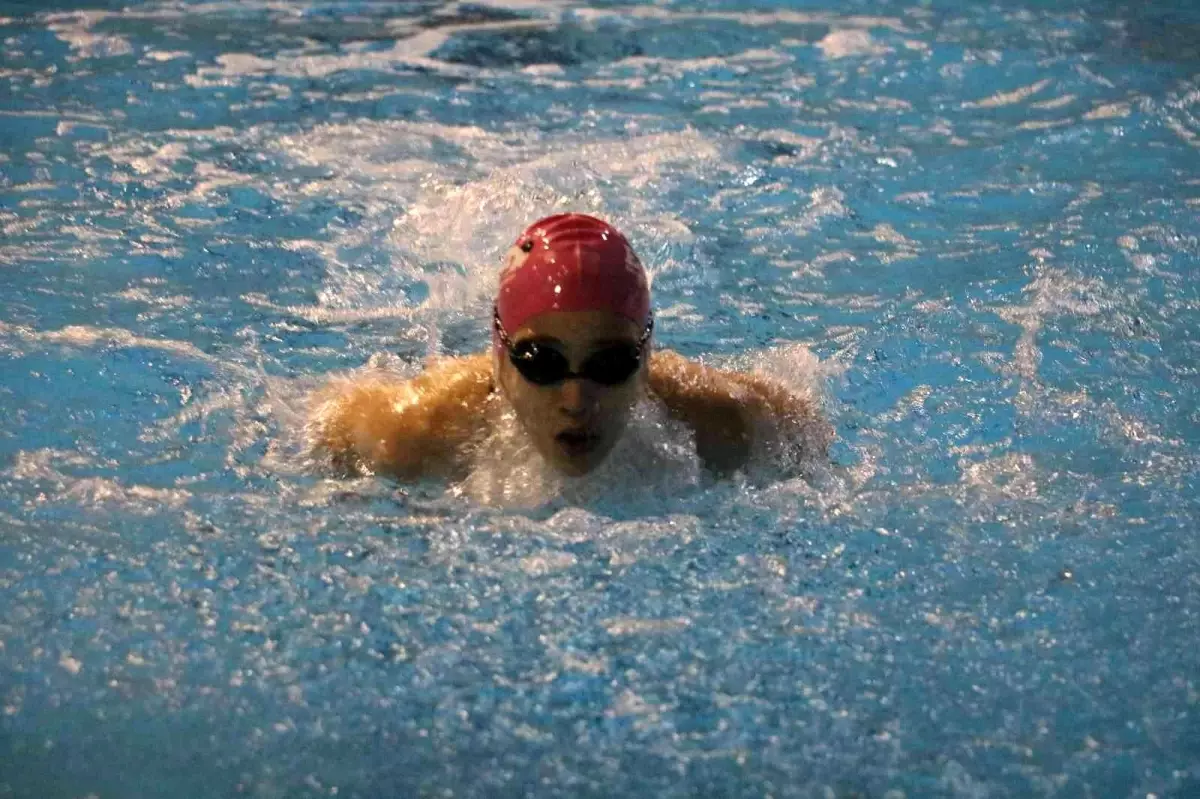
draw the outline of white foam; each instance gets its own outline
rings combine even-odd
[[[164,180],[176,176],[173,167],[175,161],[188,157],[188,145],[184,142],[175,140],[158,146],[142,141],[135,140],[121,142],[95,150],[97,155],[106,156],[115,164],[126,165],[143,180],[152,186],[158,182],[154,179]],[[116,182],[122,182],[122,175],[116,174],[109,177]]]
[[[1041,268],[1025,290],[1031,301],[1025,305],[1011,305],[994,310],[998,316],[1022,327],[1023,331],[1014,347],[1013,368],[1023,378],[1035,381],[1042,354],[1036,342],[1038,333],[1043,325],[1045,317],[1060,314],[1091,316],[1099,314],[1105,310],[1100,298],[1108,293],[1105,285],[1098,279],[1073,277],[1061,269]]]
[[[832,31],[815,44],[826,58],[833,59],[839,59],[853,57],[883,55],[893,50],[881,44],[874,39],[867,30],[857,29],[838,29]]]
[[[163,308],[184,308],[190,304],[192,298],[182,295],[176,295],[164,296],[158,295],[145,287],[131,287],[114,295],[123,300],[139,302]]]
[[[178,59],[192,57],[192,53],[188,51],[169,51],[149,50],[144,53],[145,60],[157,62],[165,62]]]
[[[544,576],[567,569],[576,564],[578,558],[570,553],[549,551],[527,556],[520,561],[520,569],[530,576]]]
[[[55,134],[60,137],[68,137],[74,134],[78,130],[85,127],[94,128],[103,131],[106,136],[111,134],[111,125],[100,122],[84,122],[73,120],[62,119],[56,124]]]
[[[1012,90],[998,92],[986,98],[976,101],[965,101],[960,105],[964,108],[995,108],[1019,103],[1040,92],[1052,83],[1051,79],[1043,79],[1032,84]]]
[[[674,58],[642,55],[630,56],[600,67],[597,74],[603,76],[619,71],[635,70],[643,75],[629,80],[644,80],[645,73],[678,77],[690,72],[733,68],[735,72],[744,73],[748,66],[764,68],[789,64],[795,60],[794,56],[771,49],[753,48],[718,57],[694,58]]]
[[[782,11],[760,12],[678,11],[659,6],[639,6],[634,8],[606,9],[581,8],[572,10],[579,18],[587,20],[600,20],[614,17],[623,18],[653,19],[671,22],[698,21],[718,21],[729,22],[751,27],[769,27],[789,24],[794,25],[821,24],[839,28],[886,28],[902,34],[909,31],[900,19],[893,17],[858,15],[843,15],[826,12],[810,12]]]
[[[482,179],[458,183],[431,181],[423,184],[406,212],[396,220],[391,237],[398,245],[410,246],[419,260],[462,263],[467,273],[455,292],[443,283],[442,290],[457,306],[484,306],[495,290],[499,259],[515,236],[532,220],[555,211],[574,210],[609,218],[630,237],[654,278],[655,264],[645,256],[657,248],[644,246],[638,235],[643,229],[658,241],[689,242],[693,235],[670,214],[653,210],[643,189],[659,183],[667,172],[685,166],[692,170],[719,162],[720,148],[696,132],[688,130],[677,133],[643,136],[623,141],[534,143],[523,148],[504,148],[504,158]],[[619,182],[627,188],[628,211],[619,214],[608,208],[599,186],[603,182]]]
[[[964,465],[961,479],[965,485],[979,492],[990,504],[1003,499],[1016,499],[1027,500],[1036,498],[1039,492],[1038,473],[1034,459],[1029,454],[1009,452],[999,456]]]
[[[110,34],[96,34],[91,30],[94,25],[112,15],[106,12],[94,11],[80,11],[76,12],[50,14],[45,17],[46,27],[71,48],[73,54],[71,60],[112,57],[130,54],[134,51],[129,41],[123,37]]]
[[[389,306],[373,308],[348,308],[317,306],[281,305],[272,302],[260,294],[247,294],[240,297],[249,304],[304,319],[313,323],[328,324],[337,324],[394,319],[413,320],[418,314],[417,309],[399,306]]]
[[[493,432],[479,449],[469,476],[454,488],[454,492],[480,504],[496,507],[533,508],[553,501],[571,505],[595,505],[618,495],[626,503],[653,503],[662,497],[675,496],[693,489],[701,483],[701,469],[690,433],[682,425],[667,418],[660,407],[650,402],[641,402],[635,410],[624,434],[602,465],[590,474],[576,478],[564,476],[550,467],[536,451],[510,409],[501,406]]]
[[[613,617],[599,622],[610,635],[617,636],[642,635],[676,631],[690,626],[691,622],[687,617],[665,618]],[[626,712],[641,712],[630,710]]]
[[[214,365],[223,365],[223,361],[207,354],[188,342],[142,337],[122,328],[101,328],[84,325],[72,325],[57,330],[37,331],[27,327],[0,322],[0,335],[16,337],[29,341],[84,347],[94,347],[100,345],[128,348],[139,347],[167,351]]]
[[[399,69],[417,67],[450,77],[479,79],[494,76],[494,70],[434,59],[432,55],[457,33],[486,31],[501,32],[548,28],[552,23],[544,19],[529,19],[447,25],[431,28],[407,28],[393,30],[398,38],[389,49],[365,51],[349,48],[334,52],[283,52],[267,58],[251,53],[228,53],[218,56],[216,66],[203,65],[185,79],[190,86],[201,87],[227,85],[234,79],[250,76],[274,75],[318,79],[340,72],[355,70],[372,70],[382,72],[393,72]]]
[[[183,507],[191,497],[190,492],[179,488],[158,488],[139,484],[127,485],[116,479],[103,477],[79,477],[64,473],[63,468],[116,468],[117,464],[110,460],[99,462],[94,456],[84,452],[46,448],[35,450],[19,451],[14,458],[12,465],[0,474],[9,479],[54,483],[56,488],[55,500],[66,500],[87,506],[104,507],[119,507],[123,510],[144,515],[157,513],[165,507],[176,509]]]
[[[806,234],[817,230],[826,218],[843,218],[849,213],[845,201],[845,193],[835,186],[818,186],[809,193],[810,204],[801,212],[792,214],[781,221],[781,226],[790,231],[799,234]]]

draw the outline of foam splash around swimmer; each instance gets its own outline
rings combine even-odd
[[[496,397],[490,406],[491,432],[475,444],[465,479],[423,480],[421,493],[462,499],[472,506],[537,512],[574,505],[617,517],[642,514],[655,515],[688,506],[688,499],[722,481],[704,466],[696,453],[694,435],[687,425],[670,417],[662,403],[645,395],[637,403],[617,444],[602,464],[589,474],[573,478],[554,469],[536,450],[511,407]],[[283,473],[320,473],[331,469],[329,457],[316,443],[324,416],[335,411],[333,406],[314,401],[312,378],[291,383],[272,381],[268,398],[284,434],[272,449],[271,463]],[[820,417],[783,435],[764,436],[756,442],[744,467],[723,480],[764,486],[798,479],[819,485],[830,469],[827,457],[820,453],[829,428]],[[831,366],[821,364],[807,348],[795,344],[740,356],[735,364],[748,372],[768,374],[817,407],[829,408],[825,387]],[[415,366],[382,356],[334,381],[393,383],[412,378]],[[356,470],[370,476],[371,470],[360,465]],[[387,485],[393,478],[375,477]]]
[[[578,477],[565,476],[550,466],[531,444],[515,413],[509,408],[502,409],[492,434],[479,446],[468,477],[450,491],[481,505],[514,509],[569,505],[604,507],[615,513],[632,501],[639,507],[656,497],[686,495],[701,486],[705,478],[689,431],[681,423],[671,420],[660,406],[645,398],[633,410],[624,433],[604,462],[594,472]]]

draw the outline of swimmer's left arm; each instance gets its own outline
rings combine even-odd
[[[697,452],[706,465],[718,472],[730,472],[744,465],[755,443],[764,436],[785,434],[802,430],[811,434],[807,437],[813,446],[824,453],[832,437],[832,429],[823,418],[814,400],[764,376],[718,369],[687,359],[672,350],[656,350],[651,357],[649,375],[649,390],[664,402],[672,416],[686,423],[695,431]]]

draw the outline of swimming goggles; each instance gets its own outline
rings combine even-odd
[[[604,386],[616,386],[630,379],[639,369],[645,349],[653,328],[653,317],[649,318],[637,344],[617,344],[603,348],[591,354],[583,363],[578,371],[572,371],[565,355],[552,347],[541,345],[534,341],[522,341],[513,345],[500,320],[498,310],[494,309],[493,322],[500,341],[506,349],[511,363],[524,378],[531,383],[542,386],[552,385],[572,378],[585,379]]]

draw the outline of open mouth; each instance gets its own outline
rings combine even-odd
[[[599,441],[599,436],[583,430],[567,430],[556,435],[555,440],[568,455],[577,456],[586,454],[595,448]]]

